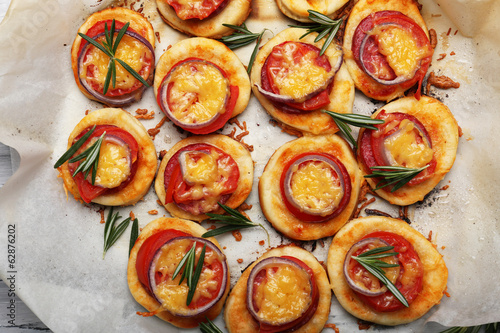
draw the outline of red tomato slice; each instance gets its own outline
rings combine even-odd
[[[410,304],[414,301],[422,289],[423,273],[423,266],[418,254],[413,247],[411,243],[401,236],[396,234],[384,231],[378,231],[364,236],[363,239],[372,237],[382,239],[392,246],[394,246],[394,251],[399,253],[397,257],[401,266],[400,273],[395,285]],[[375,310],[379,312],[392,312],[406,307],[389,291],[383,294],[371,297],[357,293],[358,297]]]
[[[345,208],[349,202],[352,190],[351,179],[343,163],[338,160],[335,156],[324,153],[319,153],[309,152],[307,153],[303,153],[298,155],[288,162],[284,168],[280,180],[280,191],[286,207],[292,214],[300,220],[307,222],[322,222],[333,218],[341,213]],[[327,216],[312,215],[304,212],[292,205],[287,199],[285,195],[285,176],[290,167],[299,159],[309,155],[320,155],[327,158],[337,165],[341,171],[342,175],[341,175],[344,180],[344,194],[337,209]]]
[[[178,1],[174,0],[167,0],[168,4],[173,7],[178,17],[183,20],[193,19],[197,19],[202,20],[208,17],[218,10],[225,1],[226,0],[205,0],[202,2],[182,3]]]

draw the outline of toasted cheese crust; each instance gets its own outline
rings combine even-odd
[[[293,140],[278,148],[269,160],[259,181],[259,193],[260,203],[263,213],[275,229],[292,239],[303,240],[313,240],[334,235],[351,217],[357,205],[359,192],[363,179],[353,152],[348,143],[337,135],[321,135],[319,136],[308,136]],[[344,210],[334,218],[323,222],[304,222],[291,213],[286,206],[280,190],[280,179],[284,168],[291,159],[298,155],[307,152],[332,154],[343,163],[349,175],[352,189],[350,199]]]
[[[202,20],[194,19],[183,20],[178,17],[174,9],[164,0],[156,0],[157,7],[161,17],[168,25],[177,30],[190,36],[206,37],[215,39],[219,39],[223,36],[230,35],[233,31],[233,29],[223,26],[223,24],[229,24],[237,26],[241,25],[249,15],[251,8],[251,0],[229,0],[223,9]]]
[[[442,257],[433,245],[422,235],[403,221],[386,217],[375,216],[359,218],[352,220],[341,229],[334,237],[329,250],[327,262],[327,267],[332,289],[337,299],[344,308],[355,317],[371,322],[383,325],[398,325],[411,322],[419,318],[429,311],[433,306],[439,303],[446,289],[448,270]],[[390,312],[376,312],[360,300],[348,285],[343,274],[344,259],[351,246],[357,242],[364,236],[375,231],[387,231],[402,236],[411,243],[418,254],[423,266],[423,279],[422,290],[408,308]]]
[[[157,164],[156,150],[153,142],[143,125],[134,117],[122,109],[112,108],[106,108],[91,112],[78,123],[71,133],[68,139],[68,149],[72,145],[75,138],[85,129],[97,125],[113,125],[123,129],[132,135],[138,143],[139,148],[137,161],[138,165],[137,170],[132,180],[129,184],[119,191],[111,194],[104,194],[99,196],[92,200],[92,202],[107,206],[124,206],[134,204],[142,198],[148,191],[154,178],[156,172]],[[65,187],[77,200],[81,200],[77,185],[74,180],[69,170],[67,161],[59,169],[64,182]]]
[[[176,218],[159,218],[148,223],[141,231],[130,254],[127,269],[127,280],[130,292],[136,301],[143,306],[146,310],[151,312],[156,310],[161,306],[154,297],[150,295],[146,289],[139,280],[136,269],[137,254],[141,246],[147,238],[160,231],[168,229],[175,229],[192,235],[196,237],[201,237],[207,230],[195,222]],[[222,310],[223,305],[229,292],[230,287],[229,270],[228,275],[226,290],[222,298],[208,311],[199,316],[189,317],[185,317],[175,316],[165,311],[159,312],[156,316],[178,327],[185,328],[190,328],[197,327],[201,321],[205,321],[207,317],[212,320],[216,318]],[[215,238],[211,237],[207,239],[221,249],[221,247]]]
[[[394,192],[382,189],[375,191],[378,195],[388,201],[392,204],[404,206],[412,204],[423,199],[445,176],[450,170],[454,163],[458,147],[458,125],[451,111],[442,103],[436,99],[426,96],[422,96],[419,101],[413,97],[407,97],[399,99],[388,104],[380,109],[371,116],[374,117],[383,110],[387,113],[400,112],[409,114],[415,117],[423,124],[427,131],[431,140],[433,153],[437,163],[433,176],[422,183],[410,186],[406,185]],[[369,170],[359,155],[358,149],[358,158],[363,174],[369,174]],[[370,178],[366,178],[371,188],[376,188],[376,180]],[[365,130],[361,128],[358,138],[358,143]]]
[[[336,18],[340,10],[349,0],[331,0],[327,1],[319,0],[276,0],[278,7],[284,15],[295,20],[303,22],[312,22],[308,17],[309,15],[308,10],[313,10],[325,15],[331,18]]]
[[[253,267],[260,261],[266,258],[276,256],[292,256],[302,261],[306,264],[313,270],[319,293],[319,301],[317,309],[313,316],[305,325],[293,332],[308,333],[321,332],[328,319],[331,303],[331,293],[328,278],[323,267],[311,253],[294,245],[287,245],[274,248],[268,251],[245,270],[231,291],[226,303],[224,313],[224,318],[227,329],[231,333],[254,333],[259,332],[259,327],[258,323],[252,316],[246,307],[247,289],[247,284],[248,278]]]
[[[304,33],[304,29],[294,28],[288,28],[278,34],[264,45],[257,54],[251,73],[250,78],[253,92],[261,104],[274,119],[303,133],[320,134],[332,134],[338,131],[336,124],[330,116],[318,110],[306,112],[302,112],[298,114],[285,112],[277,108],[264,96],[260,93],[255,85],[262,86],[261,77],[261,72],[267,58],[272,51],[273,47],[287,41],[301,42],[313,45],[321,49],[324,39],[316,43],[314,41],[316,34],[312,33],[301,39],[300,38]],[[333,80],[333,87],[329,95],[330,103],[324,109],[342,113],[352,113],[352,109],[354,101],[354,84],[344,64],[343,63]],[[326,50],[325,55],[329,57],[337,57],[337,50],[333,45]]]
[[[202,136],[193,136],[182,140],[173,146],[162,159],[155,182],[155,190],[160,200],[169,213],[173,216],[194,221],[202,221],[209,217],[205,214],[195,215],[185,211],[172,202],[165,204],[166,193],[164,183],[164,172],[169,160],[177,151],[186,146],[198,143],[205,143],[210,144],[222,150],[233,158],[238,166],[240,174],[237,187],[225,204],[232,208],[236,208],[243,203],[251,192],[253,181],[253,161],[248,150],[238,142],[226,136],[217,134]],[[222,214],[223,210],[220,208],[212,213]]]

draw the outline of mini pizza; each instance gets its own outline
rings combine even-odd
[[[244,271],[229,295],[224,312],[225,325],[230,333],[285,332],[305,332],[310,333],[321,332],[328,319],[331,303],[331,292],[327,275],[323,267],[311,253],[294,245],[287,245],[271,249],[258,259]]]
[[[195,222],[174,218],[160,218],[151,222],[143,228],[130,253],[127,271],[127,280],[130,291],[135,300],[145,308],[150,313],[142,313],[145,317],[154,315],[178,327],[185,328],[197,327],[202,322],[215,319],[221,311],[230,289],[230,277],[226,258],[215,238],[204,238],[200,237],[208,231]],[[202,266],[198,281],[191,296],[186,279],[181,279],[186,269],[185,265],[176,276],[177,266],[182,265],[181,261],[194,246],[195,250],[194,259],[195,265],[191,269],[196,270],[202,257]]]
[[[204,37],[218,39],[233,32],[233,29],[222,25],[225,24],[239,26],[245,21],[249,14],[251,9],[251,0],[214,0],[208,1],[202,0],[188,1],[166,0],[156,0],[157,7],[161,17],[168,25],[177,30],[190,36]]]
[[[207,38],[191,38],[179,42],[166,51],[161,57],[156,68],[154,83],[154,90],[157,101],[162,110],[174,124],[189,132],[196,134],[207,134],[222,128],[228,120],[243,112],[248,104],[251,92],[249,79],[245,68],[237,56],[227,47],[223,43]]]
[[[339,11],[349,0],[318,1],[320,0],[276,0],[278,7],[282,13],[288,17],[298,21],[305,22],[312,22],[309,18],[309,10],[313,10],[329,17],[333,19],[337,16]]]
[[[92,185],[92,173],[76,172],[85,159],[73,162],[70,160],[64,163],[59,169],[65,188],[78,200],[88,203],[95,203],[107,206],[122,206],[134,204],[142,198],[148,191],[156,174],[157,160],[155,146],[143,125],[135,118],[124,110],[115,108],[106,108],[91,112],[78,123],[71,133],[68,140],[68,149],[72,146],[82,137],[92,130],[91,134],[73,156],[77,156],[88,149],[103,135],[97,166],[95,180]]]
[[[155,63],[154,47],[155,43],[155,35],[152,25],[143,15],[129,9],[116,7],[106,9],[91,15],[79,29],[77,33],[86,35],[99,44],[103,45],[108,44],[107,32],[109,37],[113,37],[114,57],[119,60],[114,61],[114,67],[110,65],[110,56],[77,34],[71,50],[72,67],[76,83],[83,94],[89,98],[100,102],[106,105],[118,107],[128,105],[141,99],[146,86],[119,62],[122,61],[132,69],[147,83],[151,84],[153,79]],[[126,30],[118,44],[114,44],[121,29],[127,26]],[[110,35],[114,23],[114,36]]]
[[[189,137],[180,141],[171,148],[162,159],[155,182],[155,190],[161,202],[170,214],[176,217],[197,221],[201,221],[208,218],[207,213],[223,214],[223,210],[219,207],[219,203],[235,209],[242,204],[251,192],[253,181],[253,161],[247,149],[238,142],[224,135],[206,135]]]
[[[431,97],[423,96],[418,100],[414,97],[407,97],[391,102],[373,114],[372,118],[381,119],[386,122],[376,126],[379,130],[361,129],[358,138],[358,159],[361,169],[366,176],[372,174],[375,168],[384,166],[399,167],[414,169],[425,168],[401,188],[397,189],[393,183],[380,189],[376,189],[387,181],[381,177],[367,178],[369,185],[375,190],[378,195],[393,204],[404,206],[420,201],[439,183],[450,170],[454,163],[458,146],[458,125],[453,115],[447,107],[439,101]]]
[[[403,95],[405,91],[417,84],[418,88],[415,97],[419,97],[423,79],[431,62],[433,53],[427,28],[419,10],[418,2],[413,0],[360,0],[353,8],[348,19],[344,35],[344,49],[346,53],[345,60],[349,71],[357,88],[370,98],[383,101],[389,101]]]
[[[343,113],[351,113],[354,99],[354,84],[347,70],[343,64],[343,53],[341,47],[333,44],[328,47],[323,55],[319,55],[324,41],[314,42],[317,33],[310,34],[302,38],[305,30],[297,28],[289,28],[281,32],[265,44],[257,54],[251,73],[252,90],[265,110],[278,122],[304,133],[321,134],[332,134],[339,131],[332,117],[320,111],[323,109]]]
[[[259,181],[259,193],[260,203],[263,213],[276,230],[290,238],[298,240],[314,240],[334,235],[351,217],[357,205],[360,188],[363,179],[354,154],[348,143],[338,135],[321,135],[319,136],[306,136],[289,142],[277,149],[268,162]]]
[[[363,320],[383,325],[398,325],[411,322],[419,318],[429,311],[433,306],[439,303],[446,289],[448,270],[442,257],[433,245],[423,236],[404,221],[386,217],[377,216],[360,218],[352,220],[341,229],[334,237],[328,253],[327,266],[333,292],[343,308],[356,317]],[[380,268],[385,276],[400,292],[407,301],[408,306],[403,305],[386,286],[355,259],[366,253],[366,258],[370,257],[369,250],[388,254],[380,260],[393,267],[387,267]]]

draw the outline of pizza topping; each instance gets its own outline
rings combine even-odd
[[[303,221],[308,222],[321,222],[332,218],[341,213],[349,201],[351,190],[351,184],[349,175],[343,164],[335,157],[329,154],[324,154],[306,153],[297,156],[291,160],[285,168],[282,174],[281,185],[281,189],[285,204],[291,213]]]
[[[95,184],[96,185],[107,188],[113,188],[118,186],[130,176],[131,172],[131,165],[130,150],[127,144],[119,138],[110,135],[106,135],[101,145],[98,164],[99,166],[96,173]]]
[[[193,19],[197,19],[201,20],[206,18],[216,11],[224,2],[226,0],[165,0],[175,11],[178,17],[183,20]]]
[[[319,297],[314,274],[310,268],[302,261],[292,257],[285,256],[267,258],[257,263],[250,273],[247,284],[247,308],[256,321],[260,322],[260,332],[279,332],[287,330],[294,330],[304,325],[312,316],[316,310]]]
[[[158,102],[164,113],[178,126],[196,134],[206,134],[221,128],[231,116],[239,93],[238,87],[230,85],[225,72],[213,63],[201,59],[191,58],[176,64],[164,78],[158,90]]]

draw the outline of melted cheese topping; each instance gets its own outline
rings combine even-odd
[[[338,206],[344,194],[344,192],[336,173],[328,163],[321,161],[309,161],[301,164],[293,172],[291,179],[291,183],[292,195],[302,211],[319,212],[324,216],[333,212]]]
[[[108,67],[110,59],[107,55],[92,45],[88,51],[83,64],[83,69],[80,75],[81,79],[85,79],[90,83],[94,83],[100,86],[104,86],[105,79],[108,71]],[[137,40],[127,35],[124,35],[115,53],[115,57],[122,60],[139,73],[143,67],[145,57],[150,51],[146,46]],[[110,89],[130,89],[139,81],[135,78],[116,61],[116,84],[114,88],[110,82]],[[102,36],[96,40],[102,44],[106,37]]]
[[[179,285],[183,270],[172,280],[173,273],[184,256],[192,247],[194,242],[188,239],[174,240],[165,245],[160,249],[161,254],[154,264],[156,275],[161,276],[163,281],[158,284],[156,289],[155,294],[162,302],[162,308],[181,314],[186,314],[190,310],[186,304],[187,296],[189,290],[186,279]],[[204,265],[191,304],[195,304],[202,297],[215,298],[220,286],[216,278],[216,272],[209,267],[216,262],[221,260],[218,255],[207,246],[204,261]],[[195,259],[195,263],[198,262],[202,247],[197,247]]]
[[[216,116],[225,112],[226,99],[229,95],[230,87],[229,83],[217,67],[207,62],[190,61],[185,63],[178,65],[170,75],[170,87],[168,95],[168,105],[173,116],[181,122],[187,124],[194,124],[207,122]]]
[[[317,56],[316,52],[310,51],[298,58],[293,57],[299,45],[292,43],[287,43],[281,46],[281,52],[275,52],[272,54],[282,60],[279,67],[271,67],[272,78],[281,95],[288,96],[299,102],[307,98],[307,96],[326,87],[331,77],[331,73],[324,68],[316,64],[315,60]]]
[[[266,281],[258,285],[255,291],[253,300],[258,310],[257,315],[264,321],[272,323],[274,325],[278,325],[298,319],[309,307],[311,303],[311,286],[310,277],[308,273],[291,265],[280,265],[266,270]]]
[[[421,135],[419,131],[415,127],[414,123],[407,119],[404,119],[399,126],[399,130],[392,135],[388,136],[384,141],[384,146],[392,159],[392,165],[397,166],[402,166],[410,168],[418,168],[423,167],[431,161],[433,156],[433,149],[428,145],[426,140]]]
[[[190,185],[199,185],[212,183],[215,181],[218,174],[217,169],[217,162],[213,155],[210,155],[206,153],[197,151],[191,151],[187,152],[183,152],[179,157],[181,165],[183,168],[183,176],[185,181]]]
[[[113,188],[118,186],[128,178],[131,174],[130,159],[130,151],[127,146],[114,140],[108,139],[105,137],[101,145],[97,171],[96,173],[95,184],[107,188]],[[98,139],[94,139],[90,144],[91,144]]]
[[[372,30],[372,34],[376,34],[380,53],[384,55],[389,65],[394,71],[397,76],[401,76],[409,78],[413,77],[414,74],[420,65],[420,61],[424,58],[429,55],[429,51],[428,47],[422,47],[418,46],[411,33],[396,26],[378,26]]]

